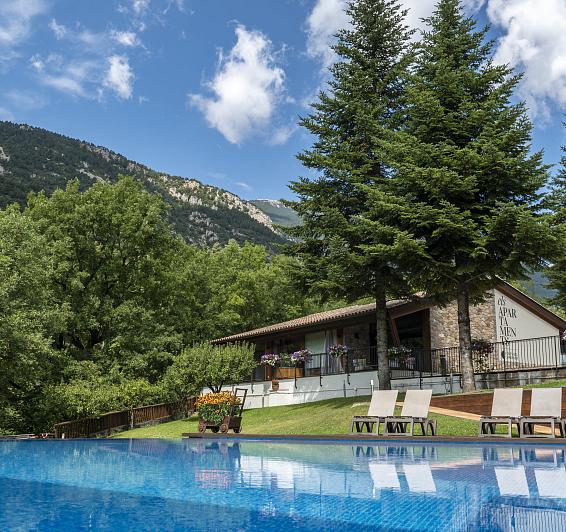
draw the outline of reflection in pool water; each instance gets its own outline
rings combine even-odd
[[[367,445],[237,441],[73,440],[67,441],[0,441],[0,530],[333,530],[566,530],[566,476],[564,447],[488,445]]]

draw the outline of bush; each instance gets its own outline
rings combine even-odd
[[[198,394],[204,387],[208,387],[214,392],[220,392],[223,385],[241,382],[250,376],[256,365],[254,358],[254,347],[250,344],[245,343],[226,345],[213,345],[209,343],[202,343],[186,349],[174,359],[172,366],[168,369],[164,381],[164,386],[169,392],[177,397]]]

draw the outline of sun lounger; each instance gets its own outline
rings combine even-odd
[[[432,390],[407,390],[400,416],[388,416],[385,420],[385,435],[397,434],[414,435],[414,429],[416,425],[420,426],[423,435],[425,435],[430,431],[431,435],[436,435],[436,420],[432,420],[428,419],[429,408],[432,395]]]
[[[387,416],[393,416],[398,394],[398,390],[379,390],[373,392],[371,401],[368,410],[367,416],[353,416],[351,426],[351,432],[363,432],[364,426],[368,432],[375,432],[375,434],[379,434],[381,424]]]
[[[511,438],[513,425],[519,426],[519,419],[521,415],[522,397],[523,389],[495,389],[494,392],[491,412],[491,416],[482,416],[480,419],[479,436],[486,436],[495,435],[497,425],[507,425],[507,437]]]
[[[564,438],[564,421],[562,418],[562,388],[536,388],[532,390],[531,400],[530,415],[526,416],[520,418],[520,437],[547,437],[554,438],[556,435],[556,427]],[[550,430],[550,434],[535,434],[534,428],[535,424],[542,425],[549,425]]]

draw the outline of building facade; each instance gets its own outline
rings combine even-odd
[[[300,349],[308,349],[312,355],[302,364],[283,363],[275,368],[259,365],[250,379],[256,387],[273,379],[281,380],[280,390],[296,394],[303,387],[311,400],[327,397],[330,387],[339,395],[347,395],[363,388],[369,390],[377,385],[377,373],[375,304],[353,306],[314,314],[215,340],[216,345],[244,341],[255,344],[258,362],[263,353],[289,354]],[[474,362],[476,373],[548,368],[566,366],[566,357],[560,337],[566,329],[566,321],[509,284],[502,281],[498,287],[486,295],[484,302],[471,308],[472,337],[475,341]],[[410,301],[397,300],[388,302],[388,344],[392,348],[389,362],[396,387],[414,387],[417,378],[421,387],[423,378],[436,378],[447,391],[459,387],[458,376],[460,372],[460,352],[458,348],[458,332],[456,302],[441,307],[423,298],[416,298]],[[348,356],[335,357],[329,354],[330,347],[338,344],[348,346]],[[289,402],[304,402],[296,397]]]

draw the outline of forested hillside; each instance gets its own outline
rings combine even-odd
[[[218,242],[224,244],[233,239],[240,243],[247,241],[266,245],[273,249],[275,245],[284,241],[284,237],[273,229],[272,219],[254,205],[227,191],[190,179],[158,172],[122,156],[106,148],[70,138],[38,128],[6,122],[0,122],[0,208],[15,202],[25,205],[28,192],[37,192],[44,190],[48,195],[58,188],[63,188],[71,179],[78,179],[82,191],[99,181],[115,182],[120,174],[127,174],[142,182],[147,190],[160,193],[170,209],[169,218],[177,232],[189,242],[201,245],[210,245]]]

